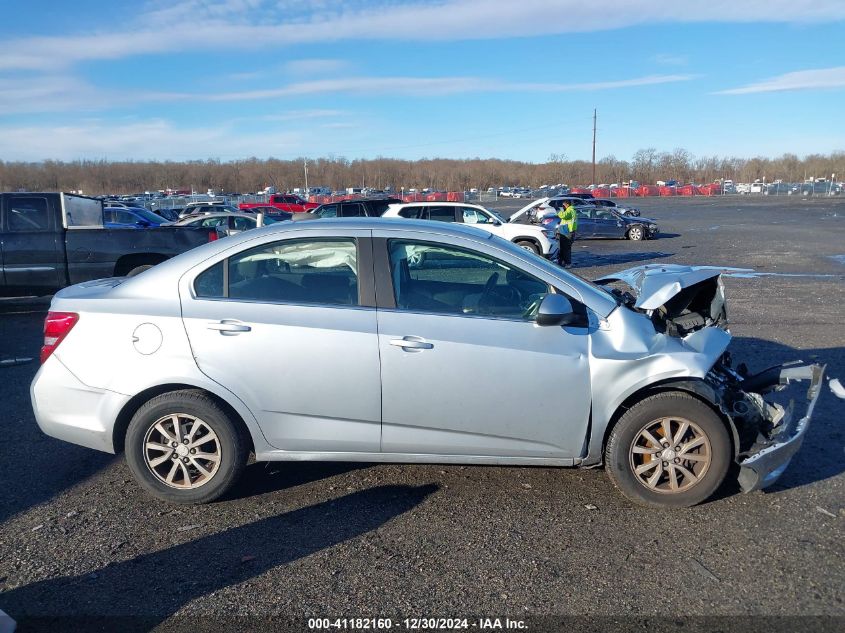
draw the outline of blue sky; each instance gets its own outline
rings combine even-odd
[[[598,109],[598,155],[629,159],[638,148],[685,148],[696,155],[742,156],[823,153],[845,149],[845,11],[841,0],[668,1],[664,0],[373,0],[157,0],[130,2],[1,0],[3,46],[0,52],[0,159],[186,159],[266,157],[491,157],[543,162],[552,154],[589,160],[593,107]]]

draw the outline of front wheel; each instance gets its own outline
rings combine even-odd
[[[520,240],[515,242],[516,245],[524,249],[539,255],[540,253],[540,249],[535,243],[528,240]]]
[[[126,460],[135,478],[144,489],[159,499],[180,504],[198,504],[214,501],[226,493],[238,479],[246,463],[249,452],[249,444],[240,428],[212,398],[200,390],[182,390],[159,395],[142,406],[133,417],[128,428],[125,443]]]
[[[629,229],[627,236],[629,240],[635,241],[639,241],[644,239],[644,231],[642,227],[638,226],[634,226]]]
[[[725,424],[711,408],[693,396],[680,392],[665,392],[648,397],[631,407],[619,420],[612,431],[605,450],[606,469],[612,481],[626,497],[639,504],[655,507],[688,507],[702,502],[711,496],[723,481],[731,461],[731,442]]]

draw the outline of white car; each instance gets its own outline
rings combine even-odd
[[[416,202],[414,203],[391,204],[382,217],[398,217],[410,219],[423,219],[472,225],[508,240],[525,249],[549,258],[557,257],[558,245],[554,230],[530,225],[509,223],[495,212],[475,204],[448,202]]]

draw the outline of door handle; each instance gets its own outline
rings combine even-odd
[[[434,348],[433,344],[426,341],[422,337],[412,336],[406,336],[401,339],[391,339],[390,344],[404,349],[408,351],[420,351]]]
[[[245,332],[251,332],[251,327],[235,320],[225,319],[218,322],[211,322],[207,324],[207,329],[219,331],[223,335],[232,335]]]

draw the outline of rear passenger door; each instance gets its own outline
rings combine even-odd
[[[180,287],[184,323],[198,367],[203,373],[236,395],[253,412],[268,442],[280,450],[314,452],[379,452],[380,443],[381,409],[380,367],[369,230],[333,231],[331,238],[317,230],[300,230],[294,238],[250,241],[224,259],[204,264],[184,277]]]
[[[592,209],[581,208],[576,210],[578,224],[575,236],[577,238],[587,238],[595,236],[595,224],[593,218],[593,213]]]
[[[63,285],[65,273],[62,227],[55,225],[59,210],[54,207],[54,200],[46,196],[20,194],[3,196],[2,233],[3,269],[5,280],[2,294],[10,296],[50,294]]]

